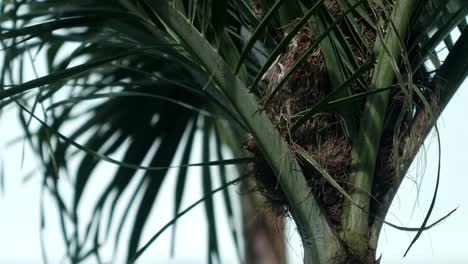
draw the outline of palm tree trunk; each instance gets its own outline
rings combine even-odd
[[[244,224],[243,228],[245,241],[245,263],[250,264],[279,264],[286,263],[286,256],[283,226],[282,218],[264,206],[265,202],[262,196],[255,192],[251,192],[242,195],[243,224]],[[241,188],[247,192],[252,189],[249,181],[243,183]]]

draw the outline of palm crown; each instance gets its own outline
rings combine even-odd
[[[239,168],[249,163],[248,171],[256,186],[273,208],[292,215],[304,244],[305,263],[373,263],[379,234],[385,215],[409,165],[438,116],[466,76],[468,67],[466,18],[468,7],[462,0],[397,1],[303,0],[214,1],[150,0],[86,1],[2,1],[2,32],[0,36],[4,49],[0,96],[2,107],[13,105],[20,109],[19,116],[27,132],[29,142],[41,159],[45,169],[44,186],[50,190],[59,206],[63,225],[72,227],[73,232],[63,232],[70,257],[75,263],[92,255],[99,256],[101,231],[109,237],[109,228],[102,230],[103,215],[108,215],[109,226],[118,225],[117,242],[129,208],[138,207],[129,241],[128,260],[132,261],[144,251],[139,241],[153,204],[171,166],[178,167],[174,196],[175,214],[179,213],[189,166],[201,166],[209,233],[209,255],[216,256],[218,251],[213,202],[209,198],[213,191],[209,166],[218,166],[223,192],[228,214],[233,215],[231,194],[224,188],[245,178],[230,181],[224,166],[235,163]],[[78,212],[83,193],[100,162],[116,163],[118,167],[111,180],[96,197],[92,218],[87,220],[85,232],[79,233],[80,219]],[[74,191],[71,203],[64,201],[57,186],[73,157],[80,162],[72,177]],[[44,57],[48,73],[25,82],[23,65],[33,60],[39,54]],[[127,210],[119,220],[113,217],[123,193],[129,189],[134,195],[130,201],[125,201]],[[428,222],[437,194],[436,186],[433,202],[422,225],[417,228],[392,227],[416,232],[414,243],[424,229],[431,227]],[[200,163],[190,165],[190,156],[196,144],[201,145],[203,152]],[[450,55],[443,61],[438,60],[435,47],[444,42]],[[129,184],[142,169],[145,173],[135,188]],[[235,158],[226,158],[222,145],[230,146]],[[462,35],[456,40],[451,39],[450,32],[457,26]],[[120,149],[125,153],[119,162],[109,156]],[[73,123],[68,136],[59,131]],[[196,131],[202,132],[202,141],[195,140]],[[430,71],[425,66],[429,60],[436,70]],[[142,163],[149,151],[151,156],[149,164]],[[32,120],[40,123],[39,127],[29,126]],[[85,155],[75,157],[77,148]],[[248,151],[240,150],[245,140]],[[138,202],[136,194],[144,194]]]

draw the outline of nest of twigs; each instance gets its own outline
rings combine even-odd
[[[295,131],[290,130],[300,112],[310,108],[330,93],[331,89],[324,60],[318,47],[295,72],[281,89],[266,106],[265,111],[281,134],[286,140],[293,150],[300,148],[307,151],[337,182],[343,183],[347,181],[347,176],[351,159],[351,147],[347,134],[346,125],[338,112],[318,113]],[[341,214],[342,195],[324,179],[321,175],[316,173],[307,163],[301,161],[301,165],[313,194],[325,208],[332,221],[338,222]],[[267,73],[268,88],[263,90],[263,98],[269,97],[270,90],[287,70],[308,47],[314,40],[309,28],[304,27],[291,42],[288,48]],[[275,212],[284,213],[286,209],[286,201],[268,164],[260,156],[254,168],[258,189],[264,196]]]

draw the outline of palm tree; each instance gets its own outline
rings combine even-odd
[[[415,233],[413,244],[423,231],[433,226],[428,221],[437,196],[438,179],[431,205],[421,227],[403,228],[383,220],[411,162],[441,112],[466,76],[468,68],[466,19],[468,6],[463,0],[288,0],[239,0],[221,1],[153,0],[5,1],[0,3],[2,30],[0,36],[4,49],[0,96],[1,108],[11,105],[19,109],[19,117],[27,133],[27,139],[44,164],[43,186],[53,195],[59,209],[68,256],[75,263],[94,255],[100,262],[100,249],[109,236],[109,228],[117,224],[116,245],[131,207],[137,207],[127,253],[129,262],[139,257],[147,247],[139,244],[143,229],[159,191],[172,166],[177,167],[177,180],[174,187],[175,221],[186,212],[180,210],[189,166],[201,166],[207,220],[209,224],[209,260],[219,257],[214,205],[210,197],[214,192],[222,191],[228,214],[233,216],[232,195],[226,187],[241,181],[245,189],[255,189],[277,215],[291,214],[303,242],[305,263],[379,263],[375,256],[379,234],[383,224]],[[82,219],[78,213],[86,186],[90,184],[97,166],[104,162],[117,164],[118,168],[109,183],[95,199],[93,215],[81,233]],[[25,81],[26,67],[39,56],[44,57],[47,74]],[[71,204],[65,202],[58,183],[68,179],[75,187]],[[125,191],[133,193],[122,216],[116,220],[114,214]],[[213,190],[210,167],[217,167],[222,187]],[[226,172],[226,165],[236,165],[243,176],[231,180]],[[435,48],[443,42],[450,53],[444,61],[439,60]],[[191,163],[191,155],[196,145],[202,148],[201,162]],[[456,27],[462,35],[456,41],[449,36]],[[117,151],[124,151],[121,161],[110,157]],[[73,160],[79,160],[76,170],[69,164]],[[428,71],[427,63],[432,63],[435,69]],[[234,157],[227,158],[226,146]]]

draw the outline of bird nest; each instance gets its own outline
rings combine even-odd
[[[339,183],[346,182],[351,160],[351,147],[347,134],[346,125],[338,112],[319,112],[294,131],[290,129],[297,120],[298,114],[313,106],[331,92],[330,84],[324,59],[318,47],[293,74],[281,89],[266,106],[265,110],[272,122],[293,150],[302,149],[306,151]],[[271,89],[282,76],[292,65],[309,47],[309,45],[315,41],[308,27],[304,27],[293,39],[287,49],[278,59],[266,75],[268,86],[263,92],[263,99],[268,97]],[[338,222],[341,214],[342,196],[329,182],[311,168],[304,162],[300,162],[302,169],[313,194],[326,210],[332,221]],[[266,161],[260,158],[254,167],[254,173],[257,180],[258,189],[277,212],[284,213],[286,209],[285,196],[278,187],[278,183]]]

